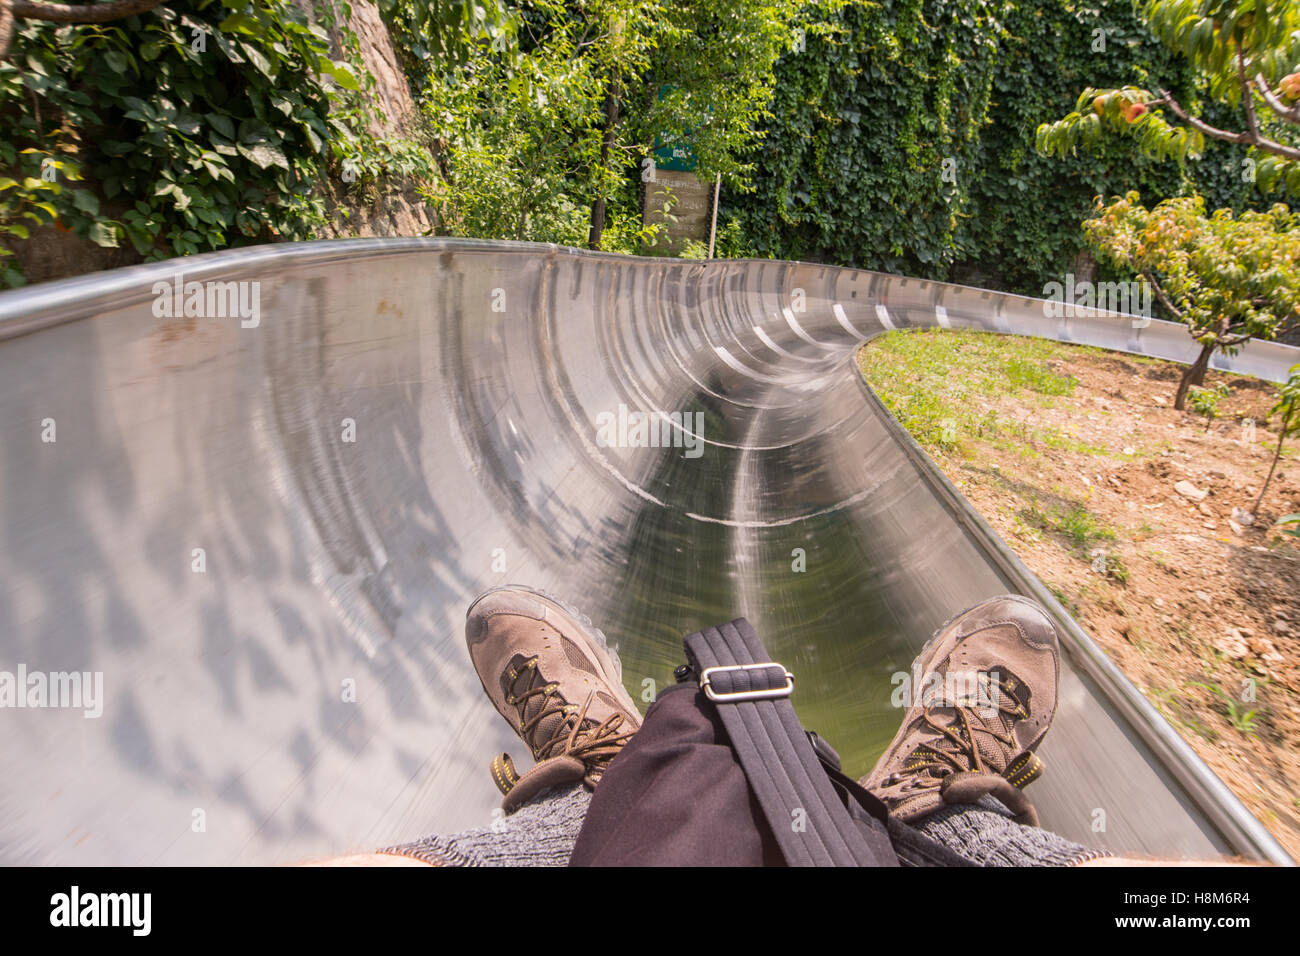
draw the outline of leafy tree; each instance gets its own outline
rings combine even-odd
[[[1205,162],[1182,169],[1133,155],[1127,143],[1114,142],[1062,162],[1035,151],[1034,134],[1043,118],[1068,111],[1085,83],[1124,84],[1144,75],[1164,75],[1180,96],[1196,96],[1198,79],[1182,58],[1156,41],[1133,11],[1132,0],[1022,0],[885,0],[827,8],[811,5],[801,16],[805,43],[786,51],[776,67],[776,88],[745,192],[724,185],[719,242],[724,253],[822,261],[1042,295],[1045,283],[1072,269],[1085,242],[1078,226],[1098,194],[1138,189],[1154,201],[1193,189],[1238,209],[1260,201],[1258,191],[1239,174],[1245,146],[1213,142]]]
[[[358,184],[388,172],[421,179],[433,174],[429,156],[412,141],[379,141],[373,136],[369,75],[331,57],[330,35],[290,0],[167,0],[163,4],[118,0],[90,5],[25,4],[60,18],[26,16],[16,21],[12,47],[0,65],[0,286],[15,286],[27,280],[17,260],[34,227],[51,227],[104,247],[129,246],[137,258],[155,259],[249,243],[314,237],[325,223],[322,183],[333,173]],[[315,15],[342,39],[347,57],[359,63],[357,39],[346,26],[347,0],[314,0]]]
[[[696,0],[688,4],[667,0],[587,0],[581,5],[607,39],[593,50],[599,74],[604,77],[603,132],[597,168],[600,174],[591,216],[590,248],[601,248],[608,191],[647,153],[657,137],[690,140],[700,171],[721,175],[742,188],[752,167],[745,164],[744,157],[758,142],[759,121],[765,117],[774,87],[773,69],[782,51],[793,45],[799,12],[813,5],[809,0]],[[843,0],[815,0],[825,8]]]
[[[503,0],[375,0],[397,50],[401,52],[406,75],[414,90],[422,89],[430,73],[449,65],[464,65],[485,45],[500,53],[507,53],[515,49],[518,18]]]
[[[806,0],[706,0],[686,5],[659,0],[536,0],[509,10],[511,44],[479,43],[460,61],[431,63],[420,98],[440,149],[443,182],[429,190],[442,213],[446,231],[487,237],[523,238],[630,249],[649,236],[639,223],[637,172],[658,138],[687,137],[702,171],[721,174],[743,185],[748,152],[759,138],[756,128],[772,92],[772,66],[792,37],[794,15]],[[575,211],[586,209],[584,235],[574,235]]]
[[[1174,318],[1186,324],[1190,335],[1202,347],[1198,357],[1182,375],[1175,397],[1175,408],[1184,410],[1189,387],[1201,385],[1214,352],[1234,353],[1252,337],[1273,339],[1298,327],[1300,308],[1300,220],[1280,203],[1267,212],[1246,211],[1237,216],[1223,208],[1207,218],[1202,197],[1186,197],[1167,200],[1148,210],[1139,204],[1135,191],[1106,205],[1098,200],[1096,215],[1084,223],[1084,233],[1100,256],[1150,282],[1157,299]]]
[[[1201,158],[1207,138],[1248,146],[1260,157],[1257,173],[1261,188],[1270,189],[1281,180],[1292,193],[1300,193],[1300,72],[1291,72],[1300,62],[1300,6],[1292,0],[1143,0],[1142,8],[1149,27],[1167,47],[1182,54],[1208,79],[1207,98],[1230,107],[1236,115],[1235,128],[1216,125],[1196,103],[1186,102],[1167,86],[1127,86],[1116,89],[1087,88],[1079,95],[1074,111],[1058,121],[1038,127],[1037,148],[1064,157],[1079,146],[1094,147],[1109,133],[1131,136],[1139,153],[1156,158]]]
[[[0,232],[11,244],[26,240],[31,226],[52,225],[105,247],[129,241],[141,257],[162,258],[282,235],[304,238],[323,213],[311,196],[312,180],[328,148],[330,95],[320,77],[330,70],[351,86],[357,81],[347,68],[330,60],[325,40],[287,0],[223,4],[217,0],[175,0],[134,16],[106,24],[62,25],[29,19],[19,22],[10,56],[0,64],[0,164],[10,175],[0,178]],[[22,272],[6,264],[4,284],[21,284]]]
[[[643,84],[659,29],[665,22],[663,5],[655,0],[587,0],[578,7],[582,15],[569,25],[582,31],[573,41],[579,49],[588,44],[587,58],[602,92],[597,150],[586,158],[594,186],[587,243],[591,249],[601,249],[608,215],[608,199],[640,150],[628,140],[629,125],[625,122],[624,103]],[[552,8],[553,14],[559,14],[559,2]]]
[[[441,177],[426,190],[426,198],[434,205],[442,233],[462,236],[540,241],[581,246],[586,240],[589,221],[590,169],[600,148],[602,83],[576,51],[568,31],[558,31],[540,43],[526,20],[520,26],[520,55],[506,59],[486,45],[470,53],[463,63],[445,62],[431,70],[419,102],[437,144]]]

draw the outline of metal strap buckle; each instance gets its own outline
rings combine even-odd
[[[709,699],[716,702],[735,702],[751,700],[770,699],[789,697],[793,689],[794,675],[777,662],[766,662],[757,664],[743,665],[715,666],[704,669],[699,679],[699,685]],[[711,677],[714,673],[773,669],[779,669],[784,675],[786,683],[784,687],[747,691],[715,692],[711,684]]]

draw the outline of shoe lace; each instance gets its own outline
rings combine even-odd
[[[923,719],[926,726],[940,735],[940,739],[920,746],[909,756],[902,769],[891,774],[885,782],[889,785],[907,781],[904,789],[926,789],[941,786],[944,778],[955,772],[968,772],[1001,774],[1004,770],[988,766],[975,738],[977,732],[986,734],[1014,752],[1018,747],[1014,734],[1015,721],[1029,718],[1028,707],[1019,700],[1009,679],[980,671],[981,686],[998,688],[994,703],[997,717],[1004,715],[1001,732],[988,720],[976,721],[973,707],[966,701],[938,701],[925,705]],[[935,713],[939,708],[952,709],[956,715],[945,723],[944,716]],[[987,701],[976,704],[982,711],[991,709]]]
[[[598,723],[586,715],[595,698],[595,692],[590,692],[581,706],[568,703],[562,698],[555,698],[559,683],[544,681],[536,667],[538,658],[534,657],[521,670],[520,677],[527,677],[528,684],[521,693],[512,694],[509,701],[517,706],[520,719],[520,734],[532,746],[534,759],[539,762],[557,756],[569,756],[581,761],[587,769],[587,781],[594,784],[608,762],[636,732],[632,731],[620,732],[625,717],[616,712]],[[531,736],[539,730],[547,719],[556,716],[561,718],[544,740],[534,741]],[[542,697],[542,706],[530,717],[526,717],[529,701],[536,697]]]

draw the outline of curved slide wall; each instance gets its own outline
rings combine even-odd
[[[854,270],[782,262],[629,259],[538,245],[419,240],[350,240],[246,249],[120,270],[0,295],[0,672],[82,672],[103,694],[66,707],[0,709],[0,862],[162,864],[288,862],[492,822],[497,796],[485,766],[494,753],[524,749],[484,698],[462,643],[464,607],[485,586],[517,580],[565,594],[601,623],[621,653],[628,690],[643,701],[672,677],[684,632],[744,613],[798,679],[794,701],[804,721],[837,746],[850,773],[864,773],[897,728],[893,680],[936,626],[959,609],[1007,589],[1037,595],[1060,617],[1068,649],[1057,721],[1042,750],[1048,773],[1030,792],[1049,828],[1120,851],[1193,856],[1231,852],[1283,861],[1286,854],[1124,680],[902,432],[855,374],[853,350],[881,330],[937,325],[1039,335],[1188,360],[1193,346],[1182,327],[1099,313],[1047,320],[1041,301]],[[185,282],[257,282],[257,315],[159,317],[155,283],[171,284],[180,268]],[[1297,359],[1296,349],[1252,343],[1229,367],[1278,380]],[[634,412],[684,416],[677,447],[652,447],[636,433]]]

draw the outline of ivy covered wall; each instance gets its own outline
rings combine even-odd
[[[696,115],[731,121],[692,124],[724,178],[718,254],[823,261],[1038,294],[1076,265],[1094,196],[1138,190],[1147,205],[1178,194],[1204,193],[1208,208],[1269,205],[1245,173],[1243,147],[1215,142],[1188,168],[1141,159],[1122,140],[1062,161],[1034,151],[1035,128],[1069,112],[1082,88],[1162,81],[1189,104],[1198,100],[1193,72],[1139,26],[1130,0],[713,0],[671,8],[682,16],[666,26],[635,0],[285,0],[171,0],[147,13],[96,26],[21,21],[0,67],[0,286],[243,244],[344,234],[388,235],[430,232],[583,243],[596,193],[610,201],[603,248],[644,252],[637,179],[661,104],[645,91],[691,85]],[[751,120],[767,97],[750,95],[741,124],[724,107],[769,81],[770,45],[783,50],[786,27],[798,38],[779,60],[759,146],[749,151]],[[605,137],[608,90],[621,90],[614,136]]]
[[[172,0],[150,11],[103,24],[63,24],[34,19],[17,21],[12,41],[0,63],[0,288],[134,262],[285,239],[301,240],[353,230],[340,219],[340,196],[363,193],[382,175],[389,193],[402,181],[430,179],[434,165],[426,145],[401,135],[384,139],[389,118],[383,115],[348,0],[323,0],[299,6],[289,0]],[[405,216],[408,228],[430,223],[422,208]]]
[[[1269,204],[1242,175],[1243,149],[1215,142],[1201,161],[1182,171],[1176,164],[1135,159],[1125,143],[1063,161],[1039,155],[1033,147],[1036,126],[1071,110],[1081,88],[1122,84],[1156,73],[1189,100],[1194,99],[1192,72],[1138,25],[1130,0],[1081,3],[1070,0],[885,0],[879,3],[851,3],[779,63],[776,95],[750,194],[725,193],[720,215],[725,254],[814,260],[1040,294],[1044,283],[1071,269],[1084,245],[1080,223],[1090,212],[1093,196],[1136,189],[1149,201],[1193,191],[1205,193],[1210,207]]]

